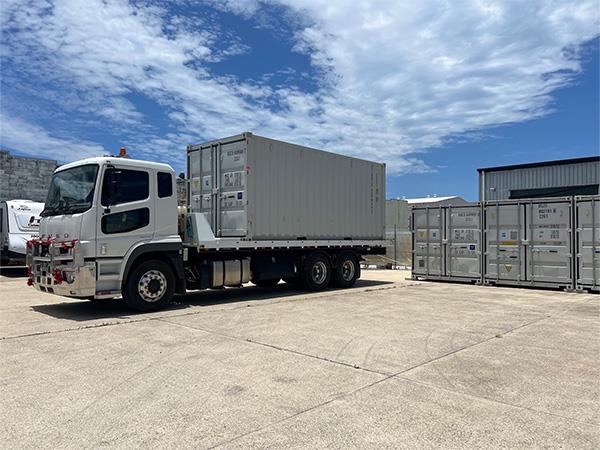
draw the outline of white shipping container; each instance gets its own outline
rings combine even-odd
[[[465,281],[478,281],[481,276],[481,209],[478,204],[471,205],[431,207],[418,207],[412,209],[413,225],[413,261],[412,270],[413,276],[434,279],[443,279]]]
[[[188,147],[188,176],[190,183],[188,204],[190,211],[204,214],[216,237],[236,237],[242,240],[339,240],[384,239],[385,203],[385,164],[377,163],[300,146],[247,133]]]

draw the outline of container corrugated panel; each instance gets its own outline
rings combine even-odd
[[[562,199],[539,199],[524,201],[509,201],[485,204],[485,281],[500,284],[517,284],[554,287],[573,287],[572,216],[572,201],[569,197]]]
[[[412,213],[413,241],[413,251],[412,272],[413,276],[425,277],[441,277],[445,275],[445,263],[443,247],[444,231],[444,222],[445,210],[442,206],[438,208],[413,208]]]
[[[446,235],[445,245],[446,247],[446,270],[445,274],[448,278],[453,279],[479,280],[481,277],[481,258],[482,254],[481,249],[482,242],[481,235],[481,209],[479,205],[472,206],[446,207],[445,221]]]
[[[600,290],[600,197],[579,197],[575,199],[576,212],[575,216],[576,224],[576,245],[577,289],[583,289]]]
[[[522,262],[524,257],[520,243],[524,234],[523,213],[521,204],[510,203],[506,204],[489,204],[485,206],[485,280],[520,282],[525,279],[525,268]]]
[[[190,210],[205,214],[217,237],[239,237],[250,240],[313,239],[384,239],[385,201],[385,165],[300,146],[245,133],[237,136],[188,147],[188,157],[190,185]]]

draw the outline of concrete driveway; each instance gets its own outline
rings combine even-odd
[[[1,382],[0,423],[4,448],[132,447],[245,448],[286,447],[373,448],[599,448],[600,414],[600,296],[563,292],[406,281],[407,272],[365,271],[363,280],[353,289],[306,294],[282,284],[270,290],[253,287],[202,292],[181,299],[166,312],[133,315],[118,301],[82,302],[36,292],[16,272],[0,276],[0,378]]]

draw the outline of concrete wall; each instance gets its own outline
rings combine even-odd
[[[369,255],[365,257],[367,264],[383,267],[400,266],[410,266],[412,257],[411,238],[411,234],[409,225],[410,215],[410,207],[407,201],[402,199],[386,199],[385,224],[386,255]]]
[[[385,224],[386,232],[394,232],[394,225],[396,225],[396,231],[409,231],[410,207],[407,201],[402,199],[388,199],[386,201]]]
[[[25,157],[11,155],[8,151],[0,150],[0,201],[16,199],[26,199],[41,202],[45,201],[47,192],[52,174],[57,166],[57,162],[53,160],[40,159]]]

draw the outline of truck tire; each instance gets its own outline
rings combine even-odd
[[[276,279],[272,279],[257,281],[252,281],[252,283],[259,287],[264,288],[272,288],[276,286],[279,282],[280,280],[281,279],[277,278]]]
[[[153,311],[162,309],[168,305],[171,301],[175,290],[175,276],[171,267],[163,261],[159,260],[149,260],[141,263],[131,270],[122,290],[124,300],[130,308],[140,311]]]
[[[304,288],[313,291],[319,291],[327,288],[329,285],[331,277],[331,264],[329,258],[323,253],[319,252],[315,252],[308,255],[304,262],[302,267],[301,280]]]
[[[341,252],[336,259],[336,267],[333,274],[332,281],[332,285],[341,288],[348,288],[354,285],[356,281],[360,276],[360,267],[358,259],[352,252]]]

